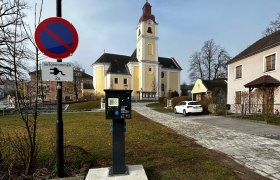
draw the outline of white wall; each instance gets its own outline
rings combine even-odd
[[[249,91],[249,89],[244,87],[244,85],[264,75],[269,75],[279,80],[280,82],[280,46],[279,46],[272,48],[238,61],[230,64],[228,66],[228,92],[227,103],[230,104],[234,104],[235,102],[235,92],[238,91]],[[266,72],[264,72],[265,66],[264,59],[265,61],[265,56],[267,56],[272,54],[276,52],[276,64],[275,69],[277,70]],[[236,66],[240,66],[238,65],[242,65],[242,78],[236,79],[235,77],[236,75],[235,70]],[[275,104],[280,104],[280,88],[277,88],[279,89],[275,91],[275,98],[274,100]]]

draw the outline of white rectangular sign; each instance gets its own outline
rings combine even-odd
[[[41,68],[42,72],[42,80],[45,81],[73,81],[73,64],[69,63],[61,62],[42,62]]]

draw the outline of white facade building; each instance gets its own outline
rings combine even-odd
[[[251,106],[254,104],[280,104],[280,92],[278,87],[280,78],[280,31],[278,31],[257,41],[239,54],[231,60],[228,64],[228,90],[227,103],[232,105],[241,104],[250,104]],[[243,94],[250,93],[252,97],[253,94],[258,94],[255,98],[247,96],[247,100]],[[263,110],[260,106],[257,111],[261,111]],[[276,106],[270,109],[275,111]],[[268,93],[272,88],[273,92]],[[259,99],[258,101],[255,99]]]

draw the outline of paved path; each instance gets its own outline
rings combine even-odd
[[[257,173],[263,176],[273,179],[280,179],[280,141],[259,136],[255,135],[247,134],[241,131],[237,130],[228,129],[225,127],[219,127],[211,125],[211,123],[207,124],[197,121],[210,118],[207,116],[192,116],[187,118],[183,118],[180,116],[175,116],[161,113],[154,111],[147,107],[145,103],[133,103],[133,109],[144,116],[145,116],[156,122],[160,123],[173,129],[179,133],[185,136],[190,137],[194,139],[200,144],[209,149],[213,149],[225,153],[237,162],[253,170]]]
[[[198,115],[188,116],[186,117],[181,114],[179,114],[169,113],[169,115],[184,119],[188,119],[192,121],[199,122],[203,124],[206,124],[223,128],[234,130],[236,131],[259,136],[275,139],[280,140],[280,126],[273,125],[267,124],[264,122],[259,122],[234,118],[229,116],[226,118],[222,116],[214,116],[202,115],[204,116]]]

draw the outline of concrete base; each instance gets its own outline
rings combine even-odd
[[[85,180],[148,180],[148,179],[145,173],[144,169],[142,165],[128,165],[129,174],[127,175],[119,175],[109,176],[109,168],[90,169],[88,172],[88,173]]]

